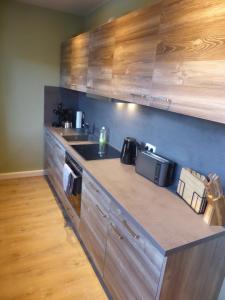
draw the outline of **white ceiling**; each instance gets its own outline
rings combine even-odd
[[[65,12],[74,14],[79,15],[87,15],[98,7],[102,5],[109,0],[17,0],[20,2],[47,8]]]

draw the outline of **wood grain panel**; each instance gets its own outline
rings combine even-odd
[[[105,261],[104,276],[104,280],[112,295],[114,300],[124,300],[128,299],[130,300],[143,299],[154,300],[156,296],[159,283],[162,264],[156,273],[151,261],[153,255],[149,256],[149,258],[141,251],[137,249],[128,237],[122,226],[118,223],[116,218],[111,215],[111,221]],[[162,255],[155,249],[156,253],[163,259]]]
[[[46,132],[45,135],[45,168],[47,172],[47,175],[50,181],[54,188],[54,189],[60,200],[62,205],[63,206],[75,228],[78,230],[79,226],[80,220],[70,203],[63,189],[63,170],[65,159],[65,150],[55,138]]]
[[[114,22],[110,22],[99,27],[90,33],[89,58],[88,70],[87,91],[91,93],[103,96],[110,97],[112,96],[112,71],[114,48],[115,44],[114,29]]]
[[[151,276],[155,281],[159,278],[161,271],[162,266],[164,259],[164,255],[161,254],[156,247],[149,238],[144,235],[142,230],[131,216],[125,211],[120,208],[117,203],[112,202],[110,207],[110,211],[113,218],[117,220],[117,222],[121,228],[123,236],[125,236],[138,253],[140,253],[140,256],[145,255],[149,260],[148,265],[149,263],[149,272],[151,272]]]
[[[84,33],[72,39],[72,48],[71,69],[71,88],[75,90],[84,92],[86,91],[87,81],[88,60],[89,50],[89,33]]]
[[[46,133],[45,136],[45,165],[48,171],[49,171],[49,175],[54,177],[54,180],[60,187],[62,190],[63,182],[63,170],[65,159],[65,150],[53,137]]]
[[[106,245],[108,229],[108,212],[104,208],[99,202],[98,199],[94,198],[91,191],[83,184],[82,187],[82,196],[81,217],[80,226],[79,230],[81,238],[89,252],[89,253],[93,260],[101,276],[103,275],[104,262],[105,258]]]
[[[225,237],[222,237],[185,250],[181,252],[174,254],[168,256],[164,279],[159,299],[162,300],[172,300],[176,299],[189,300],[199,300],[201,299],[214,300],[218,299],[219,294],[225,274],[225,258],[224,254],[225,244]]]
[[[153,77],[153,85],[152,94],[153,98],[149,105],[197,117],[225,123],[225,85],[224,81],[225,53],[225,2],[220,0],[202,1],[194,0],[190,1],[184,0],[177,1],[173,0],[163,0],[162,15],[160,29],[160,41],[157,48],[157,54]],[[170,102],[162,101],[157,101],[157,97],[169,98]]]
[[[96,205],[96,204],[99,205],[104,208],[104,210],[108,213],[110,209],[111,200],[106,194],[100,186],[89,176],[87,172],[84,171],[83,174],[83,184],[85,185],[85,189],[89,191],[92,195],[93,204]]]
[[[152,77],[158,39],[158,33],[160,21],[160,2],[154,5],[148,6],[143,9],[135,11],[116,20],[115,23],[115,41],[116,41],[114,54],[113,71],[113,94],[114,98],[141,104],[148,104],[151,94]]]
[[[71,74],[72,60],[72,39],[69,40],[64,42],[61,47],[61,58],[60,77],[60,86],[64,88],[71,88],[71,82],[72,78]]]

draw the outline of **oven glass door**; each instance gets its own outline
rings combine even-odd
[[[81,194],[76,194],[78,195],[67,195],[67,197],[71,205],[74,209],[77,215],[80,217],[81,205]]]
[[[65,192],[68,200],[78,216],[79,217],[80,217],[81,205],[81,200],[82,180],[82,169],[78,167],[76,163],[69,157],[67,156],[65,161],[67,164],[71,169],[74,175],[70,174],[69,179],[68,186]]]

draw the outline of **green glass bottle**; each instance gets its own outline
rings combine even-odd
[[[107,142],[107,132],[106,127],[103,126],[100,131],[99,140],[99,144],[106,144]]]

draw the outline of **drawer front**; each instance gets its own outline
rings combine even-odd
[[[54,138],[49,135],[46,136],[46,140],[50,153],[51,151],[52,158],[55,159],[55,160],[60,167],[62,167],[64,163],[65,159],[65,150]]]
[[[45,165],[48,172],[50,168],[51,169],[50,173],[58,183],[62,188],[63,180],[63,168],[65,160],[65,150],[50,134],[46,133],[45,136]]]
[[[115,203],[112,201],[110,209],[110,214],[109,237],[107,243],[107,249],[104,270],[104,280],[114,299],[118,300],[133,299],[142,299],[151,300],[156,299],[157,292],[164,261],[164,256],[159,251],[145,235],[143,235],[142,231],[133,219]]]
[[[86,189],[93,195],[92,200],[95,204],[99,205],[104,208],[105,211],[109,212],[110,208],[111,200],[97,183],[85,172],[83,174],[83,184],[84,184]]]
[[[51,135],[47,132],[45,134],[45,166],[47,170],[48,174],[48,176],[56,192],[59,197],[64,208],[71,221],[76,229],[78,230],[79,226],[80,220],[70,203],[65,194],[63,188],[63,170],[65,159],[65,150],[57,140]]]
[[[155,267],[151,260],[142,250],[137,248],[135,243],[133,243],[127,234],[127,230],[115,216],[111,215],[109,230],[109,237],[107,243],[107,249],[104,270],[104,281],[111,293],[114,300],[135,300],[139,299],[148,300],[152,300],[156,299],[157,291],[159,283],[162,266],[161,264],[160,269]],[[157,255],[162,256],[155,248]]]
[[[160,274],[162,265],[164,260],[164,256],[159,251],[149,238],[149,240],[143,232],[130,215],[121,209],[116,203],[112,202],[111,204],[110,211],[113,218],[116,219],[119,225],[122,229],[123,234],[129,241],[132,245],[141,255],[145,255],[149,261],[153,272],[157,278]]]
[[[91,257],[94,262],[96,267],[101,275],[102,277],[103,271],[106,245],[108,225],[108,214],[102,206],[98,203],[96,199],[94,199],[94,195],[86,187],[83,183],[82,192],[81,214],[80,227],[79,231],[81,238],[85,245]]]
[[[76,229],[77,233],[78,231],[78,230],[80,223],[80,219],[74,210],[74,209],[71,205],[69,201],[66,197],[65,193],[63,191],[63,197],[61,197],[61,201],[71,221]]]

